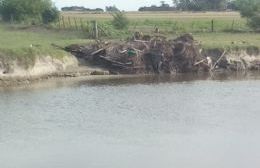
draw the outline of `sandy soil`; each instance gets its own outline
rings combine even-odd
[[[62,59],[64,60],[54,59],[49,56],[47,56],[43,57],[38,57],[33,67],[26,69],[20,66],[14,61],[12,64],[12,69],[9,73],[5,73],[6,70],[0,66],[0,87],[7,86],[26,84],[32,83],[32,82],[44,80],[52,78],[67,78],[87,76],[94,75],[109,75],[109,72],[101,68],[91,66],[84,64],[83,66],[82,63],[74,57],[72,56],[67,56]]]

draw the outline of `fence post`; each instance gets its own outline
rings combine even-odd
[[[214,32],[214,20],[212,18],[211,25],[211,32]]]
[[[58,18],[59,30],[61,29],[61,22],[60,17]]]
[[[63,28],[66,29],[65,20],[64,22],[64,17],[62,16]]]
[[[94,27],[94,38],[97,39],[98,39],[98,34],[99,36],[98,29],[98,25],[97,21],[93,21]]]
[[[12,14],[11,15],[11,18],[10,21],[12,25],[14,22],[14,18]]]
[[[234,27],[235,21],[233,18],[232,25],[232,31],[234,31]]]
[[[72,28],[71,19],[72,18],[68,17],[69,27],[70,28]]]
[[[74,16],[74,21],[76,30],[78,30],[77,20]]]
[[[81,30],[84,31],[84,26],[82,18],[80,18],[80,22]]]

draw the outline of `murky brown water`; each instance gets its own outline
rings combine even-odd
[[[258,168],[260,164],[260,107],[258,102],[260,98],[260,78],[256,75],[240,75],[230,76],[219,76],[212,78],[201,76],[194,78],[194,76],[164,77],[155,76],[119,78],[109,80],[75,81],[55,81],[26,87],[14,88],[5,88],[0,91],[0,168],[7,168],[146,168],[229,168]]]

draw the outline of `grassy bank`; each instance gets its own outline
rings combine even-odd
[[[202,47],[207,49],[208,47],[209,49],[216,48],[220,48],[239,49],[245,49],[249,47],[256,46],[254,47],[260,48],[260,33],[259,35],[254,33],[195,33],[194,35],[195,39],[199,40],[202,44]]]
[[[61,58],[68,53],[61,50],[54,48],[51,44],[53,43],[61,46],[65,46],[74,43],[83,43],[88,41],[84,39],[84,34],[77,32],[60,31],[52,30],[41,27],[32,27],[30,26],[12,25],[0,23],[0,59],[4,62],[8,62],[13,60],[17,60],[18,62],[27,66],[34,63],[36,56],[51,56],[57,58]]]
[[[61,14],[66,18],[70,17],[72,24],[73,18],[82,19],[83,23],[86,24],[92,20],[97,20],[100,25],[110,34],[101,38],[105,40],[111,40],[126,39],[136,31],[141,31],[146,34],[153,34],[154,28],[156,25],[161,30],[161,34],[170,38],[174,38],[183,33],[192,33],[196,39],[201,42],[203,48],[245,48],[253,46],[260,48],[260,34],[252,33],[247,25],[245,19],[240,17],[239,13],[233,12],[220,13],[218,12],[196,13],[152,12],[132,12],[126,13],[130,21],[130,25],[129,30],[123,30],[121,31],[113,29],[111,24],[112,16],[106,13],[98,14],[69,12]],[[50,44],[56,44],[60,46],[65,46],[76,43],[87,43],[93,41],[88,39],[89,35],[87,32],[81,31],[76,31],[72,28],[66,29],[60,29],[57,27],[59,23],[55,24],[50,28],[45,28],[38,26],[31,26],[11,25],[0,23],[0,59],[5,60],[18,60],[23,64],[32,64],[34,61],[36,56],[47,55],[58,58],[60,58],[66,54],[64,51],[55,48]],[[211,32],[211,20],[214,19],[214,32]]]

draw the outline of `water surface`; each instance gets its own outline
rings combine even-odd
[[[149,76],[143,77],[117,78],[109,80],[52,81],[41,84],[17,88],[5,88],[0,90],[0,168],[7,168],[146,168],[238,168],[258,168],[260,164],[260,107],[258,102],[260,98],[260,82],[259,77],[254,75],[220,76],[215,78],[202,76],[196,78],[188,76],[170,77]]]

